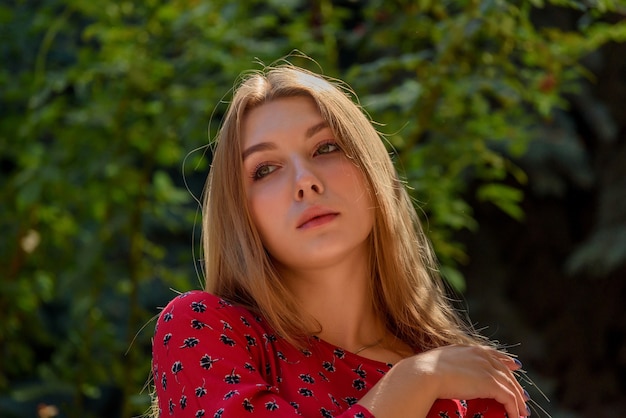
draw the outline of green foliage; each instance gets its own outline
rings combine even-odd
[[[0,415],[25,415],[19,404],[34,406],[44,399],[58,403],[67,417],[104,416],[94,404],[107,402],[107,387],[120,390],[123,407],[107,414],[127,417],[145,412],[148,394],[137,395],[149,375],[150,319],[171,296],[167,287],[183,290],[198,285],[194,261],[199,256],[192,235],[198,218],[196,197],[200,195],[210,155],[206,149],[184,156],[207,143],[207,124],[213,137],[234,79],[244,70],[271,62],[297,48],[315,59],[328,75],[347,78],[375,120],[382,122],[399,167],[429,220],[428,232],[443,262],[442,272],[458,290],[464,283],[455,266],[467,257],[454,235],[457,230],[478,228],[466,198],[470,186],[477,184],[477,197],[493,203],[515,219],[521,219],[519,184],[525,182],[525,174],[511,163],[507,155],[523,153],[532,124],[563,104],[563,93],[573,89],[581,72],[577,60],[609,40],[622,41],[626,36],[626,25],[602,22],[603,14],[618,9],[617,3],[605,1],[592,8],[568,1],[581,12],[580,29],[535,28],[530,18],[533,7],[544,7],[539,1],[372,1],[340,7],[328,0],[317,0],[311,8],[301,1],[237,2],[214,0],[87,2],[75,0],[39,2],[23,0],[0,5],[2,32],[0,80],[3,101],[0,122],[0,227],[4,233],[0,245],[0,352],[4,361],[0,363]],[[313,62],[295,57],[291,61],[316,68]],[[183,176],[189,183],[191,194],[184,187]]]
[[[618,5],[610,1],[592,8],[577,2],[555,2],[580,11],[580,27],[575,30],[538,26],[533,23],[534,7],[545,7],[544,2],[483,0],[439,2],[424,0],[419,2],[385,1],[372,2],[363,10],[364,22],[348,47],[360,52],[357,60],[367,63],[354,65],[347,73],[348,80],[361,94],[362,102],[381,124],[417,201],[427,216],[429,234],[445,267],[442,271],[446,277],[458,277],[455,266],[466,261],[465,251],[454,238],[455,230],[475,230],[477,226],[466,198],[471,187],[475,189],[477,200],[490,202],[515,219],[524,219],[519,205],[523,197],[518,187],[527,181],[526,174],[509,159],[524,153],[535,128],[551,116],[554,109],[565,106],[564,93],[574,91],[585,71],[579,64],[580,59],[606,42],[624,40],[624,22],[611,25],[600,19],[605,12],[618,10]],[[463,280],[453,280],[455,288],[463,290]]]

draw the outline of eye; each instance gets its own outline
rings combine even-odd
[[[317,147],[315,151],[315,155],[329,154],[330,153],[335,152],[340,150],[340,148],[338,144],[334,142],[324,142]]]
[[[277,169],[277,166],[275,165],[270,164],[266,163],[262,163],[256,167],[255,168],[253,174],[252,172],[252,177],[254,181],[259,180],[265,177],[270,174]]]

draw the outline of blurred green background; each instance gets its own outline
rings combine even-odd
[[[0,7],[0,417],[130,417],[145,414],[149,405],[150,342],[155,314],[178,291],[201,287],[198,202],[210,162],[210,152],[204,147],[215,134],[237,76],[291,53],[290,62],[348,81],[389,142],[390,152],[405,177],[442,263],[442,274],[463,299],[476,326],[520,355],[530,376],[551,400],[546,402],[532,384],[525,384],[539,405],[554,417],[622,417],[626,407],[626,130],[626,4],[616,0],[427,0],[393,1],[372,0],[162,1],[4,0]]]

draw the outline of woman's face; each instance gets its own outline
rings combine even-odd
[[[354,260],[368,255],[368,237],[373,227],[374,217],[373,203],[363,173],[346,156],[339,146],[331,130],[323,120],[313,100],[308,97],[289,97],[271,101],[249,111],[243,122],[242,143],[243,173],[248,205],[255,225],[268,252],[281,266],[296,272],[329,267],[348,260]]]

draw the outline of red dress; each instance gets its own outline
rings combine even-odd
[[[267,417],[374,418],[369,411],[356,403],[393,366],[350,353],[317,338],[312,338],[307,349],[300,350],[276,335],[264,320],[244,308],[238,307],[206,292],[194,291],[175,297],[161,313],[157,323],[153,345],[153,372],[161,417],[192,418]],[[479,399],[470,401],[436,400],[427,418],[490,417],[506,417],[504,406],[492,400]]]

